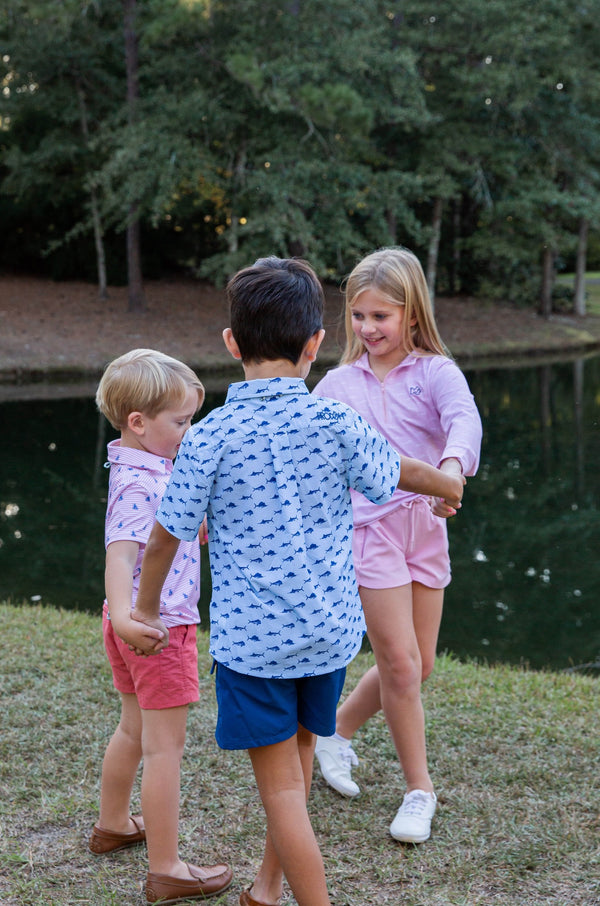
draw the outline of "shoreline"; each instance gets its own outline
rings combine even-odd
[[[101,369],[83,370],[74,365],[70,370],[63,367],[40,370],[17,369],[8,371],[0,369],[0,403],[22,401],[69,398],[94,397],[102,373]],[[463,372],[470,372],[486,370],[505,370],[566,363],[600,355],[600,341],[581,347],[566,348],[561,352],[555,350],[531,350],[516,354],[512,352],[469,356],[464,358],[454,357]],[[208,366],[192,362],[190,366],[200,377],[207,393],[223,392],[229,384],[244,379],[240,369],[223,364]],[[327,360],[323,357],[312,370],[308,383],[311,387],[330,368],[337,364],[337,359]]]
[[[140,315],[127,312],[127,288],[110,287],[108,300],[99,300],[95,285],[78,282],[56,283],[42,278],[0,276],[0,400],[92,394],[107,362],[128,350],[137,347],[157,348],[186,362],[197,371],[208,389],[220,389],[241,377],[241,367],[228,357],[220,334],[229,321],[224,292],[202,281],[187,279],[149,281],[146,286],[147,311]],[[461,369],[469,371],[491,368],[514,368],[562,361],[600,353],[600,316],[556,314],[545,320],[533,310],[500,303],[490,304],[471,297],[439,297],[435,303],[435,318],[441,336]],[[327,332],[314,371],[315,375],[337,365],[344,345],[343,295],[337,286],[325,285],[324,325]]]

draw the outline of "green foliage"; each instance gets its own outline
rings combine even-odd
[[[221,282],[235,268],[266,252],[307,255],[324,277],[339,277],[368,249],[391,242],[412,245],[424,258],[431,233],[433,203],[444,202],[438,277],[443,288],[538,304],[543,246],[567,258],[574,252],[579,217],[591,222],[590,249],[595,254],[600,216],[599,21],[594,7],[536,0],[525,6],[515,0],[457,0],[427,9],[417,0],[396,4],[373,0],[233,0],[153,0],[138,4],[139,74],[140,97],[133,123],[126,110],[122,6],[117,0],[9,1],[0,23],[2,100],[0,142],[0,199],[0,217],[13,233],[0,255],[0,264],[48,255],[48,267],[61,255],[61,242],[91,256],[91,198],[94,193],[111,256],[135,202],[156,267],[185,267]],[[155,242],[162,234],[182,242]]]

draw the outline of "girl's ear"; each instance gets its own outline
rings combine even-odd
[[[139,436],[143,435],[145,428],[144,417],[142,413],[137,411],[129,413],[127,420],[127,428],[135,434]]]
[[[241,360],[242,357],[238,346],[234,338],[230,327],[224,329],[222,334],[225,345],[230,354],[236,359]]]

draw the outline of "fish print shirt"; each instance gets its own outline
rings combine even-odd
[[[383,437],[349,407],[339,402],[312,397],[301,378],[276,378],[231,384],[224,404],[187,430],[156,519],[175,537],[191,540],[207,514],[212,580],[210,651],[215,660],[240,673],[275,678],[290,678],[324,674],[345,666],[359,651],[365,626],[352,561],[352,514],[349,487],[355,487],[374,502],[384,503],[392,496],[400,476],[400,458]]]

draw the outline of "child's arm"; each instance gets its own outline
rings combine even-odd
[[[154,644],[168,634],[164,626],[146,627],[132,621],[131,614],[133,575],[137,560],[139,544],[133,541],[121,540],[110,543],[106,551],[105,588],[111,621],[116,634],[133,649],[144,650],[150,644]]]
[[[160,610],[160,595],[178,547],[179,539],[170,534],[160,523],[155,521],[146,546],[142,563],[142,568],[138,593],[135,606],[131,614],[133,621],[138,621],[148,627],[164,628],[159,616]],[[148,638],[146,646],[139,646],[145,654],[156,653],[168,645],[168,632],[166,638],[155,642]]]
[[[443,498],[437,497],[432,497],[431,502],[431,510],[434,515],[443,518],[448,518],[456,514],[456,509],[449,505]],[[463,473],[461,462],[454,456],[444,460],[440,463],[439,470],[449,475],[455,475],[461,478]]]
[[[462,474],[458,474],[453,466],[449,474],[444,470],[436,468],[417,459],[401,456],[401,470],[398,485],[399,489],[429,496],[443,498],[448,506],[455,510],[460,507],[463,493],[463,488],[466,482]],[[449,463],[458,461],[447,460]]]

